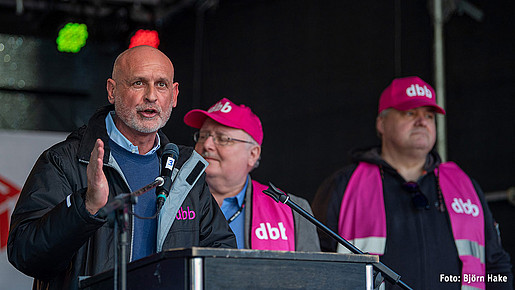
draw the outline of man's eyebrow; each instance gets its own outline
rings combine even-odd
[[[131,82],[132,84],[132,82],[140,80],[144,81],[148,80],[145,77],[141,76],[132,76],[132,77],[127,79],[127,82]]]
[[[168,79],[170,78],[163,77],[161,77],[157,79],[156,82],[159,82],[172,83],[172,80]]]

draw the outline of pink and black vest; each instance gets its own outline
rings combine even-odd
[[[462,274],[473,274],[484,277],[486,272],[485,267],[485,240],[483,211],[480,200],[469,177],[453,162],[442,163],[434,172],[439,177],[439,183],[450,220],[452,231],[459,257],[462,263]],[[343,197],[339,218],[338,233],[361,250],[372,254],[383,255],[385,250],[387,236],[386,225],[386,217],[384,203],[382,181],[379,167],[365,162],[360,162],[350,179]],[[483,281],[465,285],[470,289],[486,289]],[[346,250],[343,246],[338,245],[338,251],[342,253]]]
[[[295,236],[293,215],[292,211],[287,205],[277,202],[262,192],[269,187],[252,180],[253,189],[252,196],[252,213],[250,233],[250,245],[252,249],[269,250],[295,251]]]

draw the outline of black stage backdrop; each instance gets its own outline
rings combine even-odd
[[[184,125],[182,118],[192,108],[207,108],[223,97],[248,105],[263,120],[264,136],[261,165],[251,175],[263,184],[271,181],[284,190],[304,197],[311,202],[320,183],[337,169],[349,164],[349,151],[353,148],[380,144],[375,132],[375,120],[379,95],[394,77],[418,75],[434,86],[433,67],[433,32],[431,14],[427,1],[342,1],[270,0],[266,1],[220,1],[219,6],[204,13],[183,14],[163,24],[162,35],[170,36],[162,40],[161,48],[175,61],[177,79],[180,83],[179,105],[165,130],[176,142],[194,145],[191,136],[194,130]],[[485,192],[504,191],[515,185],[515,125],[513,114],[515,107],[515,1],[470,1],[484,12],[483,21],[477,21],[466,14],[454,13],[449,16],[444,26],[448,159],[457,162],[470,176],[478,181]],[[512,222],[515,207],[506,201],[490,203],[494,216],[500,224],[504,246],[515,256],[515,227]]]
[[[284,190],[312,200],[320,183],[337,169],[349,164],[349,151],[353,148],[380,144],[375,132],[375,120],[379,95],[394,77],[417,75],[433,85],[433,30],[429,6],[433,1],[411,0],[376,1],[306,0],[220,0],[216,6],[204,10],[191,7],[177,11],[156,24],[162,41],[160,47],[174,62],[180,90],[178,105],[164,130],[175,143],[193,145],[192,130],[183,123],[183,116],[193,108],[207,108],[223,97],[250,106],[261,119],[264,127],[264,139],[261,164],[251,175],[263,184],[271,181]],[[504,191],[515,185],[515,124],[513,116],[515,101],[515,0],[488,1],[468,0],[485,14],[481,22],[457,10],[449,15],[444,26],[448,159],[456,162],[488,192]],[[0,14],[0,33],[29,34],[47,38],[41,45],[43,50],[32,67],[39,67],[39,84],[24,91],[36,101],[29,111],[32,115],[45,108],[50,112],[30,129],[68,131],[84,123],[97,106],[106,103],[105,83],[115,56],[128,46],[128,37],[120,41],[122,32],[135,27],[134,23],[126,25],[112,16],[104,23],[97,19],[92,23],[88,45],[77,55],[65,55],[55,52],[54,32],[38,35],[58,23],[59,15],[26,11],[21,17],[2,7]],[[506,201],[491,203],[494,215],[501,225],[504,242],[515,257],[515,229],[512,222],[514,207]],[[16,90],[5,86],[0,77],[0,96],[5,100],[15,96]],[[9,122],[0,120],[3,129]],[[461,1],[442,1],[448,4]]]
[[[223,97],[250,106],[261,119],[264,127],[264,139],[261,166],[251,174],[261,182],[271,181],[287,191],[312,200],[319,184],[334,171],[349,163],[349,149],[380,144],[375,132],[378,96],[394,77],[417,75],[433,85],[433,34],[431,17],[426,1],[272,1],[220,1],[219,6],[202,14],[191,11],[179,15],[163,24],[161,49],[171,57],[176,67],[176,78],[180,85],[179,102],[170,122],[164,129],[176,142],[194,145],[191,136],[194,130],[183,124],[182,117],[192,108],[207,108]],[[445,25],[448,156],[480,183],[486,192],[505,190],[515,183],[515,124],[513,117],[515,90],[515,24],[514,19],[515,5],[514,1],[487,1],[477,6],[485,13],[481,23],[466,15],[452,14]]]

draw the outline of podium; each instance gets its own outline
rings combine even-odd
[[[310,252],[296,252],[226,249],[192,247],[194,248],[173,249],[161,252],[127,264],[127,289],[135,290],[144,289],[329,289],[373,289],[373,271],[372,264],[379,261],[378,256],[368,255]],[[79,289],[88,290],[113,290],[113,271],[111,270],[79,281]]]

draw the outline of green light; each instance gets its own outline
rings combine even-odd
[[[86,40],[88,37],[87,27],[85,24],[73,23],[67,23],[59,32],[58,36],[56,40],[57,46],[58,51],[63,52],[68,52],[75,53],[79,52],[82,47],[86,45]]]

